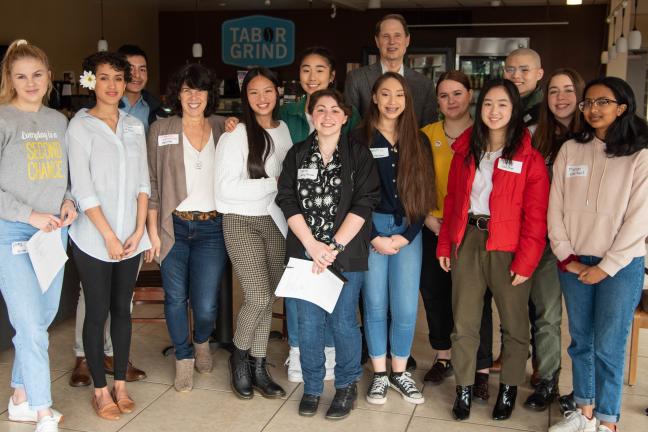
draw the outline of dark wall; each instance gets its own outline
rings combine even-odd
[[[263,14],[293,20],[296,27],[296,57],[303,48],[315,45],[328,46],[335,54],[339,63],[337,70],[339,82],[344,82],[346,63],[361,62],[362,47],[375,46],[373,35],[375,22],[388,12],[401,12],[410,24],[432,24],[504,22],[511,23],[527,22],[568,21],[568,25],[469,27],[412,29],[410,46],[455,48],[455,38],[460,37],[531,37],[531,46],[541,54],[544,68],[548,72],[559,67],[571,67],[579,71],[586,80],[596,77],[601,71],[599,63],[605,36],[605,5],[575,6],[477,8],[458,10],[413,10],[391,11],[385,10],[361,12],[339,9],[335,19],[330,19],[330,10],[256,11]],[[200,12],[197,16],[192,12],[159,12],[161,92],[165,89],[167,79],[174,70],[191,59],[191,46],[196,40],[203,44],[203,64],[213,68],[221,78],[234,78],[237,67],[225,65],[221,62],[220,33],[222,21],[256,14],[251,11],[235,12]],[[283,80],[298,79],[297,64],[276,69]]]

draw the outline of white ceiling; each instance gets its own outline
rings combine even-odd
[[[331,8],[331,2],[342,8],[361,10],[366,10],[368,0],[270,0],[271,6],[265,6],[265,0],[198,0],[198,9],[203,10],[257,10],[290,9]],[[490,7],[491,0],[382,0],[382,8],[389,9],[441,8],[459,8]],[[194,10],[196,6],[196,0],[158,0],[159,10]],[[502,6],[525,6],[554,5],[564,5],[566,0],[502,0]],[[583,4],[606,4],[609,0],[583,0]]]

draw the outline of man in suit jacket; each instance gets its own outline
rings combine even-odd
[[[345,96],[347,103],[355,106],[363,117],[371,103],[371,91],[376,79],[386,72],[390,71],[400,73],[406,80],[413,96],[414,108],[420,127],[436,121],[437,113],[436,98],[433,82],[421,74],[407,67],[403,63],[404,56],[410,41],[410,35],[404,16],[397,14],[389,14],[384,17],[376,24],[375,41],[380,53],[380,60],[374,64],[354,70],[347,76],[345,86]]]

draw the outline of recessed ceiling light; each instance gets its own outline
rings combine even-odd
[[[566,0],[566,4],[569,5],[582,5],[582,0]]]

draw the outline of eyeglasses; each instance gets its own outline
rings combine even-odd
[[[578,104],[580,111],[584,112],[584,111],[592,109],[592,107],[600,108],[607,107],[610,103],[619,104],[619,102],[615,100],[607,98],[599,98],[594,100],[590,99],[586,99],[582,101]]]
[[[512,66],[508,66],[504,68],[504,70],[507,74],[511,75],[515,74],[516,70],[520,72],[520,74],[524,75],[530,72],[534,68],[527,66],[514,67]]]

